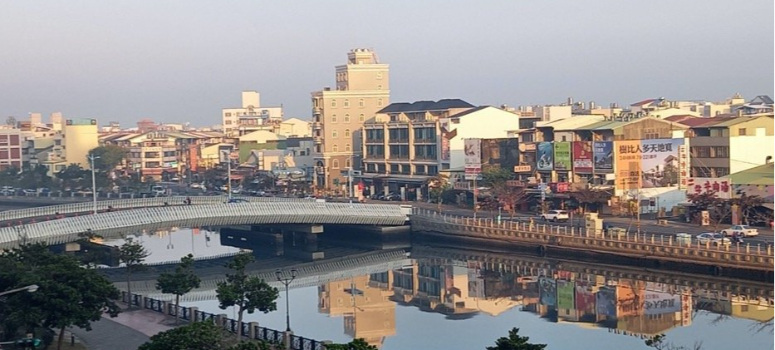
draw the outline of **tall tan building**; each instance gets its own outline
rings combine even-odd
[[[360,170],[362,154],[362,127],[365,121],[374,116],[376,112],[389,104],[389,65],[380,63],[375,53],[369,49],[355,49],[348,52],[346,65],[336,66],[336,89],[326,87],[322,91],[312,92],[313,122],[312,128],[316,154],[316,175],[314,179],[316,187],[320,189],[332,189],[346,192],[348,170]]]

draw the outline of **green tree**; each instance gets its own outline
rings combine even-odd
[[[0,171],[0,185],[7,186],[14,186],[14,187],[18,186],[19,179],[19,175],[20,169],[13,167],[8,167]]]
[[[131,285],[131,277],[132,273],[141,271],[145,269],[144,261],[150,254],[144,247],[136,242],[130,237],[126,238],[125,243],[120,246],[118,254],[119,261],[125,264],[125,271],[127,286],[128,304],[130,309],[133,308],[132,302]]]
[[[513,173],[507,169],[499,167],[493,166],[494,167],[489,167],[483,170],[482,174],[482,178],[481,185],[487,187],[496,187],[505,186],[506,182],[513,178]]]
[[[14,282],[16,287],[35,284],[40,288],[34,293],[17,293],[10,296],[8,301],[0,304],[13,305],[4,312],[9,320],[30,330],[39,325],[57,330],[59,334],[59,350],[64,342],[64,330],[68,327],[75,326],[90,330],[90,323],[100,320],[104,312],[114,318],[120,310],[114,302],[119,295],[118,290],[108,281],[94,270],[81,268],[78,261],[70,256],[53,254],[43,243],[20,247],[0,256],[3,281],[7,277]]]
[[[179,308],[179,301],[181,296],[200,286],[201,279],[193,272],[194,259],[192,254],[189,254],[181,259],[181,262],[172,273],[162,273],[157,280],[156,288],[167,294],[174,294],[176,297],[175,305],[176,311],[176,325],[180,319],[177,311]]]
[[[270,350],[269,344],[262,341],[241,341],[235,345],[229,347],[228,342],[229,334],[223,329],[210,322],[194,322],[167,331],[161,332],[151,337],[149,341],[139,347],[138,350]]]
[[[529,337],[523,337],[518,335],[519,328],[514,328],[509,331],[509,337],[502,337],[496,340],[496,346],[485,348],[488,350],[542,350],[546,348],[547,344],[535,344],[529,343]]]
[[[424,181],[428,189],[428,194],[430,198],[433,202],[437,203],[437,211],[441,212],[441,207],[445,199],[443,194],[447,191],[451,190],[452,186],[449,184],[448,177],[442,174],[438,174]]]
[[[224,349],[223,343],[224,339],[224,330],[210,322],[195,322],[160,333],[151,337],[149,341],[139,347],[138,350],[219,350]]]
[[[113,145],[106,145],[104,146],[100,146],[93,149],[89,152],[89,156],[93,155],[100,158],[94,160],[95,169],[104,173],[112,171],[120,164],[123,163],[128,151],[125,148]]]
[[[56,177],[62,181],[64,188],[72,190],[80,181],[87,177],[86,172],[80,165],[73,163],[57,173],[56,172]]]
[[[737,206],[742,220],[744,224],[750,224],[755,221],[769,221],[772,220],[757,209],[765,203],[764,199],[756,195],[750,196],[743,194],[732,200],[732,204]]]
[[[368,344],[363,338],[359,338],[345,344],[332,344],[326,345],[326,350],[378,350],[378,347]]]
[[[263,280],[254,276],[248,276],[245,271],[248,264],[254,261],[254,257],[248,253],[243,253],[236,256],[233,260],[225,265],[234,272],[226,275],[226,281],[217,283],[216,293],[219,303],[219,307],[224,310],[229,307],[238,307],[238,318],[237,339],[241,338],[243,315],[246,310],[250,315],[257,310],[266,313],[276,310],[276,300],[279,294],[277,288],[272,287]]]
[[[593,190],[588,188],[584,188],[570,193],[570,196],[574,199],[581,205],[584,212],[586,212],[589,206],[593,206],[596,210],[599,204],[605,203],[611,198],[611,194],[608,192],[600,190]]]

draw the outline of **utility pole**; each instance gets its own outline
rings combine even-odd
[[[473,181],[473,198],[474,214],[474,218],[478,217],[477,216],[478,208],[478,194],[477,179],[479,174],[474,174]]]
[[[228,201],[231,201],[232,197],[231,178],[231,162],[230,151],[223,151],[223,155],[224,153],[226,157],[227,169],[227,197]]]
[[[101,157],[91,154],[87,157],[90,161],[90,165],[92,174],[92,182],[93,204],[93,214],[97,215],[97,205],[96,178],[95,165],[94,163],[95,159],[99,159]]]

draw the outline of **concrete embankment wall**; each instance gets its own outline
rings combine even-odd
[[[635,236],[605,237],[591,235],[570,228],[539,225],[530,225],[511,222],[498,223],[467,218],[454,218],[442,216],[432,216],[414,215],[412,219],[412,234],[441,239],[465,240],[472,244],[503,244],[521,247],[542,256],[553,255],[581,259],[607,259],[614,262],[646,267],[673,269],[689,272],[742,277],[762,280],[773,281],[773,252],[767,248],[744,246],[724,247],[678,244],[672,238]]]

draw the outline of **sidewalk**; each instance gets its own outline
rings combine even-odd
[[[92,331],[87,331],[80,328],[73,328],[69,330],[90,350],[135,350],[150,339],[155,334],[174,328],[174,318],[147,309],[134,309],[130,311],[125,310],[113,319],[106,315],[99,321],[92,323]]]

